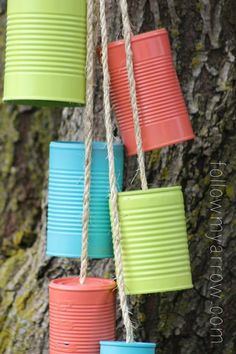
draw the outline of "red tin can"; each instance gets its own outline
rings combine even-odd
[[[138,106],[143,146],[143,150],[148,151],[195,138],[191,125],[181,89],[172,58],[171,49],[167,31],[164,29],[157,30],[133,36],[131,41],[132,45],[134,69],[136,84]],[[108,49],[108,55],[111,84],[111,96],[122,138],[127,150],[128,155],[133,155],[137,153],[135,137],[134,133],[133,120],[126,66],[126,57],[124,40],[120,40],[115,42],[110,43]]]
[[[87,278],[84,284],[81,285],[78,277],[74,278],[62,278],[51,281],[49,285],[49,303],[50,325],[50,333],[49,337],[50,347],[50,354],[63,354],[67,353],[74,354],[99,354],[100,340],[115,340],[115,312],[116,308],[115,303],[116,294],[115,290],[116,284],[113,280],[98,278]]]

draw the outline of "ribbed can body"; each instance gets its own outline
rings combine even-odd
[[[120,192],[118,198],[118,203],[121,233],[121,242],[124,271],[125,284],[127,294],[141,294],[162,292],[179,290],[191,288],[192,284],[190,264],[186,230],[186,225],[183,198],[181,187],[175,187],[152,189],[145,191]]]
[[[101,347],[100,354],[155,354],[156,343],[147,343],[139,342],[131,343],[111,341],[103,341],[100,343]]]
[[[184,100],[176,73],[172,58],[170,45],[167,30],[161,29],[132,37],[132,44],[134,68],[139,116],[142,136],[143,150],[147,151],[194,138],[194,136]],[[133,125],[133,118],[130,100],[129,85],[127,75],[125,50],[124,41],[120,41],[114,42],[109,45],[109,66],[111,82],[111,95],[123,142],[127,150],[128,155],[132,155],[136,154],[136,144]]]
[[[85,146],[83,142],[51,142],[50,147],[49,170],[48,218],[47,229],[47,254],[52,256],[71,257],[81,257],[82,235],[83,201],[84,193]],[[90,202],[89,237],[89,257],[94,258],[104,258],[113,257],[113,253],[111,227],[109,213],[109,195],[110,191],[109,180],[109,170],[107,154],[107,147],[106,143],[100,142],[93,142],[92,153]],[[121,192],[123,181],[123,144],[114,144],[115,168],[117,180],[117,188]]]
[[[49,338],[50,354],[99,354],[99,342],[102,340],[114,340],[115,336],[115,327],[116,293],[114,289],[116,285],[115,281],[99,278],[87,278],[84,285],[80,285],[79,278],[62,278],[51,281],[49,287]]]
[[[80,105],[85,103],[85,91],[86,87],[85,76],[86,50],[86,0],[32,0],[28,1],[20,0],[8,0],[7,33],[4,88],[3,100],[6,102],[12,102],[29,104],[33,105],[72,106]]]

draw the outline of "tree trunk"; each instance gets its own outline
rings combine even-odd
[[[193,141],[146,153],[146,164],[149,187],[181,184],[184,190],[194,287],[192,290],[142,296],[131,296],[130,303],[137,340],[158,342],[158,354],[236,354],[235,303],[236,288],[235,283],[235,234],[236,217],[235,213],[236,189],[235,180],[236,176],[235,71],[235,49],[236,3],[232,0],[133,0],[128,3],[134,34],[164,26],[169,30],[177,70],[189,109],[196,137]],[[79,274],[79,261],[45,256],[47,189],[48,149],[50,140],[83,138],[81,109],[64,109],[62,116],[60,110],[39,109],[0,105],[0,194],[0,245],[1,249],[0,266],[1,291],[0,326],[0,354],[39,354],[48,352],[48,283],[51,278]],[[105,139],[100,68],[97,64],[95,139]],[[117,5],[118,1],[107,0],[110,41],[118,38],[122,32],[120,13]],[[128,158],[126,162],[125,186],[129,189],[140,188],[140,182],[136,172],[137,167],[136,158]],[[108,276],[114,273],[113,260],[90,261],[90,273],[96,276]],[[3,54],[5,30],[5,2],[0,0],[0,46],[3,62]],[[213,241],[212,227],[214,220],[221,224],[222,235]],[[120,311],[118,311],[117,331],[119,340],[124,337]],[[214,187],[215,175],[219,175],[218,187]],[[216,188],[222,195],[216,199]],[[220,330],[222,330],[222,343],[213,343],[221,341]],[[220,291],[210,289],[215,285]]]

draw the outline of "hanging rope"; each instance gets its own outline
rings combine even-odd
[[[135,135],[137,150],[139,170],[140,170],[140,176],[142,189],[144,190],[148,189],[147,180],[146,178],[145,167],[144,153],[142,147],[142,139],[139,118],[136,90],[136,86],[134,74],[134,69],[132,56],[131,39],[132,33],[130,24],[129,20],[128,11],[127,0],[120,0],[120,5],[122,16],[123,27],[124,33],[124,38],[126,54],[126,63],[128,75],[128,79],[130,92],[130,96],[132,109],[134,126]]]
[[[93,117],[94,95],[93,91],[94,87],[94,49],[95,45],[94,40],[94,30],[93,26],[94,22],[94,0],[87,0],[87,53],[86,66],[87,70],[86,97],[86,106],[84,116],[85,147],[85,166],[84,189],[83,221],[82,234],[82,248],[81,259],[80,282],[82,284],[84,284],[87,275],[88,263],[88,239],[89,217],[90,192],[91,178],[92,143],[93,135],[92,133],[93,123]]]
[[[104,105],[104,113],[105,119],[106,135],[108,150],[109,170],[111,205],[111,211],[113,223],[113,238],[116,269],[116,274],[121,307],[124,323],[126,330],[126,341],[130,342],[134,341],[133,330],[132,324],[129,316],[129,312],[127,300],[125,293],[125,289],[123,271],[122,257],[121,253],[120,234],[119,218],[117,204],[117,199],[118,197],[116,185],[115,166],[114,161],[113,140],[113,136],[111,116],[110,95],[108,61],[108,42],[106,22],[105,4],[105,0],[100,0],[100,14],[101,28],[102,50],[103,83]]]

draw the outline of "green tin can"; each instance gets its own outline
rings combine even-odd
[[[118,193],[118,205],[121,233],[121,240],[125,285],[127,294],[144,294],[180,290],[192,288],[192,283],[189,254],[187,240],[185,215],[183,198],[181,187],[178,186],[174,187],[162,188],[140,191],[136,191],[122,192]]]
[[[76,106],[85,104],[86,80],[85,74],[86,56],[86,36],[87,32],[86,15],[87,10],[86,0],[8,0],[7,32],[4,88],[3,101],[8,103],[25,104],[36,106]]]

